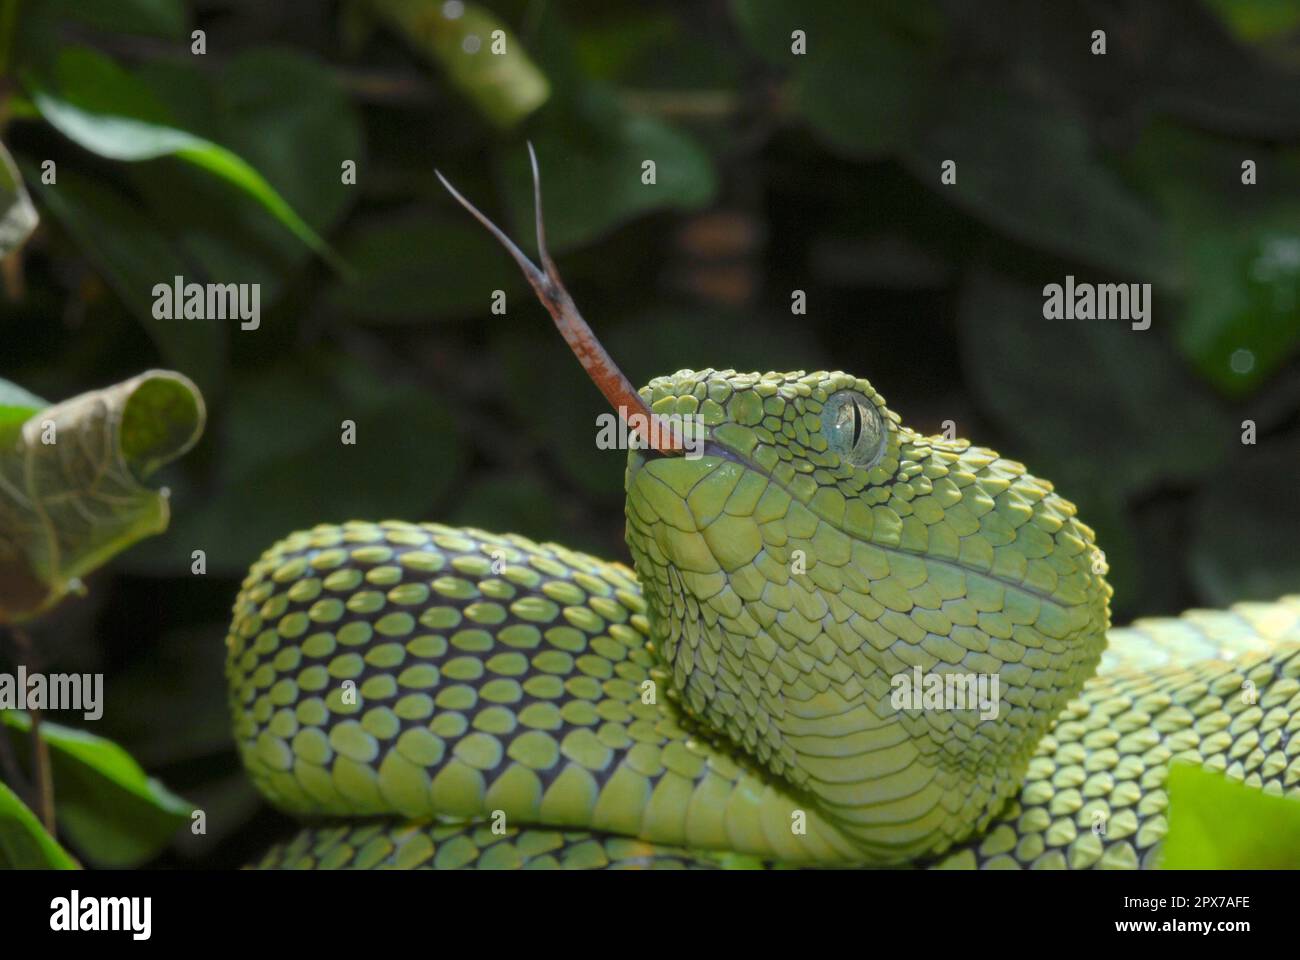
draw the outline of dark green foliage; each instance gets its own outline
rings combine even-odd
[[[1300,67],[1294,55],[1298,24],[1284,4],[1222,0],[1043,4],[1020,0],[904,2],[556,3],[492,0],[471,8],[475,23],[500,22],[522,58],[502,73],[467,67],[461,33],[429,35],[442,3],[388,0],[277,4],[194,0],[47,0],[21,16],[9,56],[11,118],[2,132],[43,223],[21,253],[24,292],[0,300],[0,377],[47,397],[65,397],[164,364],[192,377],[207,397],[211,426],[194,454],[162,472],[176,513],[170,531],[124,555],[35,630],[57,669],[108,671],[103,730],[208,814],[208,836],[183,836],[167,861],[233,865],[253,855],[272,826],[240,778],[224,730],[220,646],[241,570],[269,543],[299,526],[357,518],[435,519],[533,535],[622,559],[621,455],[595,449],[596,416],[605,409],[509,262],[436,184],[435,165],[532,250],[525,139],[538,146],[552,243],[575,300],[635,382],[684,367],[841,368],[870,378],[912,427],[955,432],[1024,462],[1079,504],[1110,561],[1117,620],[1300,590],[1295,477],[1300,435]],[[1041,290],[1070,274],[1083,281],[1154,284],[1153,326],[1139,333],[1120,320],[1046,321]],[[261,283],[262,324],[154,318],[152,287],[180,273],[188,280]],[[34,398],[0,393],[0,432]],[[807,31],[808,55],[790,55],[793,29]],[[1089,53],[1093,29],[1108,31],[1107,55]],[[339,444],[342,420],[356,422],[357,445]],[[206,55],[190,54],[193,28],[206,30]],[[791,314],[792,290],[807,292],[807,315]],[[190,573],[194,549],[206,550],[207,574]],[[1258,184],[1242,185],[1242,161],[1256,162]],[[939,182],[946,159],[958,161],[955,185]],[[45,160],[57,163],[57,185],[40,182]],[[1257,444],[1242,445],[1243,420],[1255,421]],[[493,290],[505,291],[506,315],[491,313]],[[641,182],[645,159],[657,163],[656,185]],[[343,183],[343,162],[356,162],[356,185]],[[104,117],[149,122],[125,132]]]

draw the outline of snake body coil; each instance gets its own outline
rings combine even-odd
[[[656,410],[702,408],[716,447],[697,460],[629,455],[627,531],[637,570],[515,536],[397,522],[319,527],[279,542],[253,568],[238,599],[227,651],[237,743],[255,783],[274,804],[294,814],[350,819],[303,833],[268,853],[264,866],[731,865],[753,861],[836,864],[933,863],[948,866],[1151,866],[1166,827],[1164,782],[1170,760],[1192,759],[1273,792],[1300,793],[1300,597],[1112,629],[1099,676],[1109,591],[1096,567],[1090,532],[1051,487],[989,451],[908,432],[865,382],[839,374],[745,376],[707,371],[659,379],[644,391]],[[913,669],[998,675],[1003,693],[995,719],[972,709],[895,709],[890,678]],[[871,467],[841,464],[820,431],[827,400],[846,391],[879,409],[885,440]]]
[[[1165,780],[1172,760],[1196,761],[1270,792],[1300,794],[1300,597],[1108,629],[1110,588],[1092,532],[1049,484],[993,451],[909,430],[867,381],[844,373],[681,371],[634,391],[581,318],[546,251],[535,158],[540,268],[453,189],[452,193],[507,247],[596,384],[624,418],[695,417],[701,456],[687,456],[686,437],[670,430],[627,458],[625,528],[636,571],[548,544],[433,524],[351,523],[292,534],[254,564],[236,601],[226,660],[236,741],[251,778],[273,804],[291,813],[324,820],[266,854],[265,867],[735,866],[761,864],[1130,867],[1154,865],[1167,826]],[[910,682],[946,696],[899,697]]]

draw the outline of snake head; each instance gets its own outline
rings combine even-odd
[[[1110,593],[1091,529],[1076,519],[1074,506],[1016,462],[965,442],[923,436],[907,428],[866,380],[839,372],[743,374],[705,369],[655,379],[640,394],[655,413],[698,416],[706,433],[699,459],[629,453],[627,476],[627,537],[649,604],[652,633],[687,709],[805,796],[879,863],[933,855],[985,825],[1018,787],[1037,741],[1095,670],[1104,646]]]
[[[1035,744],[1095,670],[1105,643],[1110,591],[1092,530],[1077,519],[1075,507],[1016,462],[965,442],[924,436],[906,427],[867,381],[842,372],[739,374],[731,370],[680,371],[634,391],[578,312],[546,250],[534,154],[539,268],[487,218],[442,181],[514,258],[597,387],[643,442],[629,453],[626,481],[627,540],[646,596],[653,644],[668,668],[677,698],[699,725],[738,748],[793,796],[814,806],[876,863],[900,862],[937,854],[987,825],[1023,780]]]

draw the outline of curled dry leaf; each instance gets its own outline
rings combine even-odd
[[[26,620],[54,606],[78,580],[139,539],[165,530],[169,520],[168,493],[145,486],[143,481],[158,468],[191,448],[202,433],[206,415],[202,397],[192,382],[175,372],[155,370],[102,390],[92,391],[35,412],[20,423],[0,420],[0,623]]]

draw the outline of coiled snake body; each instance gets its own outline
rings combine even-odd
[[[685,456],[681,435],[628,455],[626,533],[636,569],[511,535],[404,522],[330,524],[288,536],[255,563],[236,601],[226,660],[238,750],[257,787],[280,809],[321,820],[265,854],[264,867],[744,866],[757,864],[1114,867],[1153,866],[1166,828],[1165,774],[1175,758],[1204,763],[1270,792],[1300,794],[1300,596],[1110,629],[1104,559],[1071,504],[1019,464],[964,442],[922,436],[907,428],[866,381],[843,373],[747,374],[681,371],[634,393],[581,322],[544,249],[540,271],[498,233],[614,405],[659,415],[698,416],[705,429],[702,457]],[[899,677],[952,677],[988,680],[997,703],[898,701]]]

